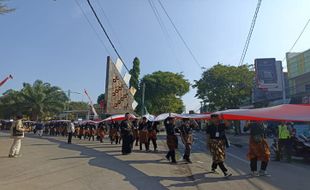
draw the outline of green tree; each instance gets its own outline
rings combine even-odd
[[[201,80],[195,81],[194,87],[198,88],[197,89],[196,97],[206,102],[208,106],[209,111],[222,110],[224,109],[237,108],[246,100],[250,100],[252,91],[253,85],[254,72],[251,70],[251,66],[247,65],[237,66],[239,67],[233,66],[225,65],[218,63],[218,64],[207,70],[203,72]]]
[[[133,88],[137,89],[139,88],[139,84],[140,68],[140,62],[139,58],[135,57],[133,63],[133,67],[129,72],[130,75],[131,73],[131,77],[129,83],[129,88],[131,87],[135,87]]]
[[[97,99],[97,104],[99,104],[99,106],[102,100],[104,101],[105,98],[105,94],[103,93],[104,94],[100,94]]]
[[[146,87],[145,90],[145,106],[150,113],[154,114],[158,114],[166,112],[175,112],[180,113],[183,111],[184,107],[181,97],[189,91],[190,83],[186,80],[182,74],[177,73],[157,71],[151,74],[144,76],[141,81],[139,90],[137,94],[139,98],[142,96],[141,87],[144,82]],[[141,103],[140,103],[136,110],[141,110]]]
[[[18,91],[13,90],[9,90],[2,94],[4,95],[0,97],[0,118],[9,119],[16,115],[16,113],[20,112],[21,110],[22,97],[20,96],[20,92]]]
[[[89,107],[88,103],[84,102],[70,102],[69,105],[70,110],[74,110],[78,111],[87,110],[89,109]]]
[[[32,120],[36,120],[40,118],[51,117],[63,111],[65,104],[68,100],[68,98],[64,92],[60,88],[55,86],[50,86],[52,85],[48,83],[44,83],[38,79],[32,85],[28,83],[23,83],[23,88],[19,91],[15,91],[11,90],[6,92],[4,96],[0,100],[0,107],[5,110],[9,110],[10,117],[14,116],[17,112],[21,112],[26,115]],[[1,114],[7,117],[9,115]]]
[[[15,9],[8,8],[6,4],[2,3],[4,2],[4,0],[0,0],[0,14],[3,14],[11,12],[15,10]]]

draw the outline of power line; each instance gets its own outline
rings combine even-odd
[[[310,19],[308,19],[308,20],[300,33],[298,37],[295,41],[294,43],[288,52],[291,52],[299,40],[303,34],[307,27],[310,22]],[[286,58],[285,56],[282,61],[283,62]]]
[[[90,7],[93,13],[96,18],[96,19],[104,33],[109,41],[109,42],[111,45],[113,49],[117,55],[120,60],[122,61],[124,66],[129,73],[129,70],[126,65],[125,63],[121,57],[113,43],[108,34],[106,30],[98,17],[96,12],[93,7],[90,1],[91,0],[87,0],[88,4]]]
[[[181,70],[184,70],[179,60],[173,47],[173,42],[165,25],[163,21],[160,16],[160,14],[155,5],[153,1],[152,0],[148,0],[148,2],[155,16],[155,17],[159,24],[167,43],[170,50],[174,56],[175,59],[178,65],[179,65]]]
[[[185,46],[186,48],[189,52],[194,61],[199,67],[202,71],[202,67],[193,53],[191,49],[188,45],[178,29],[174,23],[172,19],[169,15],[167,11],[161,1],[162,0],[158,0],[159,3],[161,7],[164,11],[169,20],[177,34]]]
[[[75,2],[80,9],[82,13],[89,25],[92,29],[101,43],[104,47],[107,53],[110,54],[111,54],[106,46],[104,42],[101,38],[97,31],[92,24],[88,18],[80,3],[79,4],[78,0],[75,0]]]
[[[246,55],[250,41],[251,41],[251,37],[254,29],[257,17],[261,4],[262,0],[258,0],[257,6],[253,17],[251,25],[250,30],[247,37],[240,60],[239,65],[242,65],[244,61],[244,59]]]
[[[104,10],[100,0],[95,0],[101,11],[103,15],[106,20],[108,25],[111,29],[112,32],[115,36],[115,38],[118,44],[121,46],[120,42],[116,33],[112,26],[112,25],[107,15],[105,10]]]

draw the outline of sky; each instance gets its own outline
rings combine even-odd
[[[21,89],[23,82],[33,83],[37,78],[63,89],[82,93],[85,88],[95,102],[99,94],[104,93],[106,62],[107,56],[111,56],[115,62],[117,57],[100,28],[85,0],[9,0],[6,5],[17,9],[12,13],[0,16],[0,76],[1,80],[11,73],[15,77],[0,88],[0,94],[9,89]],[[141,76],[157,71],[181,72],[192,84],[201,78],[202,70],[194,60],[178,36],[156,0],[152,0],[159,13],[166,31],[162,30],[151,8],[148,0],[91,0],[102,22],[127,66],[131,68],[134,57],[139,57],[141,64]],[[218,63],[233,65],[238,65],[257,3],[255,0],[161,0],[167,11],[201,66],[209,68]],[[282,61],[287,51],[291,48],[310,16],[310,0],[304,0],[263,0],[249,47],[244,63],[253,64],[255,58],[269,58],[273,57]],[[196,90],[192,89],[183,98],[187,110],[199,110],[200,101],[195,96]],[[296,52],[304,51],[310,48],[310,25],[292,50]],[[87,101],[86,97],[78,94],[71,94],[71,99],[75,101]],[[91,24],[90,25],[78,5],[80,4]]]

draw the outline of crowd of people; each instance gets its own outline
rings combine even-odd
[[[19,157],[20,153],[21,141],[24,136],[24,132],[28,132],[32,131],[39,136],[45,135],[54,136],[63,136],[68,138],[68,144],[71,144],[73,137],[83,140],[93,141],[97,140],[103,143],[104,139],[108,135],[111,144],[122,144],[121,152],[124,155],[130,154],[134,146],[138,146],[141,151],[144,149],[149,153],[151,144],[154,152],[158,152],[157,137],[160,121],[149,121],[145,116],[140,119],[132,118],[130,114],[126,112],[124,121],[116,121],[112,120],[105,122],[88,121],[79,123],[74,121],[62,120],[42,122],[43,121],[31,122],[22,122],[22,115],[17,115],[16,121],[10,125],[11,135],[14,141],[10,150],[9,157]],[[188,163],[192,163],[191,158],[191,152],[193,141],[193,129],[199,127],[195,121],[186,118],[180,119],[176,122],[177,119],[173,117],[167,117],[163,123],[166,133],[166,142],[168,151],[165,157],[172,164],[176,164],[176,150],[178,147],[178,135],[185,148],[183,156],[183,160]],[[262,122],[256,121],[251,121],[245,126],[244,131],[250,131],[249,144],[249,151],[247,156],[250,161],[250,168],[253,176],[267,175],[267,168],[270,158],[270,149],[266,139],[266,128]],[[216,169],[219,167],[224,176],[228,177],[232,175],[225,166],[224,162],[226,157],[226,148],[230,146],[225,132],[230,124],[221,120],[220,115],[212,114],[209,123],[206,128],[207,141],[207,145],[212,156],[211,172],[217,173]],[[283,122],[279,127],[278,133],[279,139],[279,146],[284,147],[289,151],[290,145],[291,131],[287,125]],[[261,166],[259,171],[257,171],[257,162],[261,160]],[[278,157],[280,158],[283,153],[280,151]]]

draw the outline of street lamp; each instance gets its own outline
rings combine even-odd
[[[82,102],[84,102],[83,99],[83,93],[72,91],[70,89],[65,91],[61,90],[58,90],[58,92],[66,92],[68,97],[68,106],[66,107],[65,108],[66,111],[69,111],[69,104],[71,101],[71,93],[76,94],[82,95]],[[66,119],[68,119],[68,112],[66,115]]]

